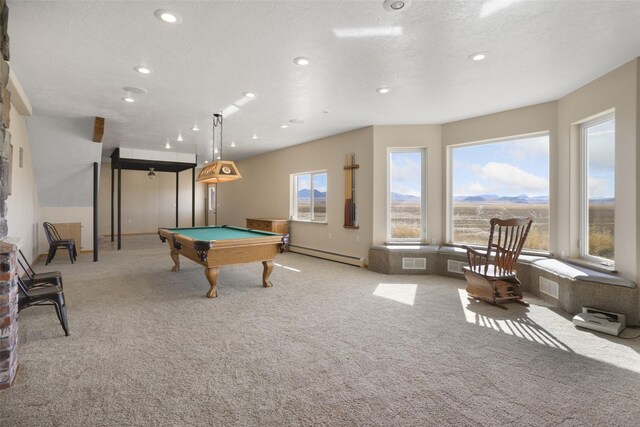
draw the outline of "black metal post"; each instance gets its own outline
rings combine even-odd
[[[176,220],[176,228],[179,227],[179,219],[178,215],[179,207],[179,172],[176,172],[176,204],[175,202],[176,208],[175,218]]]
[[[112,166],[111,171],[111,242],[115,241],[114,240],[114,187],[114,181],[115,171]]]
[[[118,212],[117,216],[118,222],[118,238],[117,249],[120,250],[121,248],[121,237],[122,229],[121,225],[122,223],[121,219],[122,208],[121,204],[122,196],[122,173],[121,175],[122,169],[120,164],[118,167]]]
[[[195,167],[193,167],[192,170],[192,227],[195,227],[195,176],[196,178],[195,171]]]
[[[96,262],[98,261],[98,178],[98,163],[94,161],[93,166],[93,261]]]

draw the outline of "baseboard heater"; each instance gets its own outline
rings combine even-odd
[[[364,267],[364,259],[359,257],[347,255],[316,249],[309,248],[298,246],[290,245],[289,248],[290,252],[298,253],[315,257],[338,262],[356,266],[360,267]]]

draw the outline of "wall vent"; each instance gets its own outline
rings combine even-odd
[[[411,258],[403,257],[402,260],[402,269],[419,270],[425,270],[426,268],[426,258]]]
[[[449,259],[447,263],[447,268],[448,272],[450,272],[460,274],[464,274],[464,269],[462,268],[468,265],[468,264],[464,262],[452,260]]]
[[[539,288],[540,292],[550,296],[557,299],[559,298],[559,290],[558,283],[543,277],[539,277]]]

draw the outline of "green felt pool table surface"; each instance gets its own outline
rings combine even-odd
[[[169,228],[165,230],[196,240],[210,241],[215,240],[227,240],[253,238],[265,236],[275,236],[279,234],[270,232],[250,230],[236,227],[220,226],[210,226],[208,227]]]

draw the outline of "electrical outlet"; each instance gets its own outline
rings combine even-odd
[[[332,233],[328,233],[328,238],[331,239],[332,237]]]

